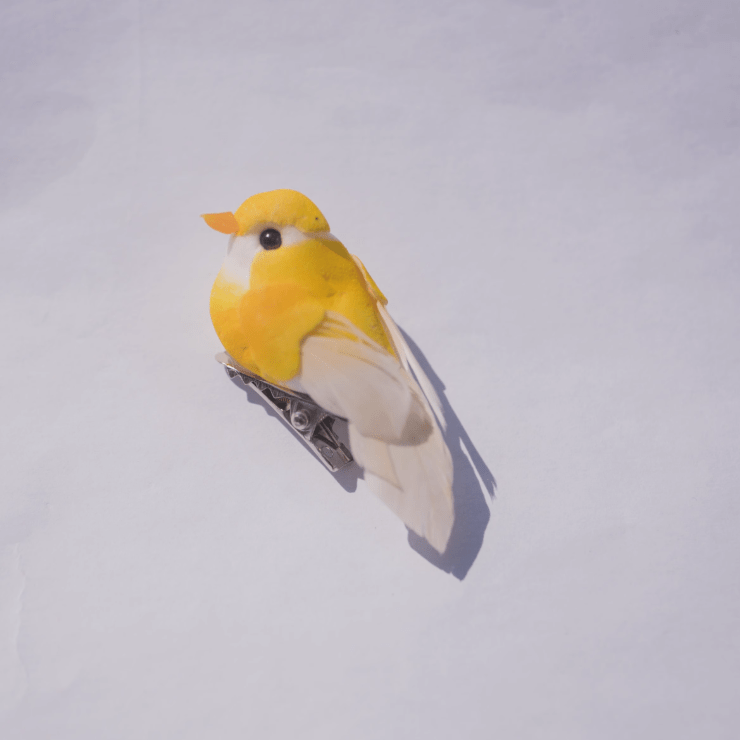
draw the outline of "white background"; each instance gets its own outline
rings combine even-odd
[[[0,537],[0,735],[5,740],[308,738],[735,738],[740,730],[740,544],[740,208],[740,8],[736,0],[567,0],[343,1],[5,0],[0,11],[0,195],[2,374]],[[212,359],[220,348],[208,316],[209,294],[227,239],[206,228],[198,214],[234,209],[251,194],[279,187],[299,189],[316,202],[345,246],[360,256],[390,300],[389,308],[446,388],[459,520],[449,555],[435,558],[371,495],[355,470],[335,478]]]

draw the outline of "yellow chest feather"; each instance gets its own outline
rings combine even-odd
[[[326,238],[313,238],[287,248],[257,253],[252,263],[248,286],[233,280],[222,269],[213,286],[210,307],[214,327],[227,352],[241,365],[270,382],[281,384],[300,374],[300,353],[302,340],[314,332],[318,332],[327,311],[339,313],[377,343],[394,355],[393,349],[376,307],[379,291],[367,274],[356,264],[342,244],[335,240]]]

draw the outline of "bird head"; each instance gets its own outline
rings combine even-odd
[[[286,188],[253,195],[234,212],[204,214],[203,218],[209,226],[217,231],[230,235],[228,250],[220,275],[223,280],[244,290],[269,283],[282,282],[314,283],[318,280],[330,280],[339,267],[345,272],[345,262],[352,259],[344,246],[330,233],[329,224],[314,203],[301,193]]]

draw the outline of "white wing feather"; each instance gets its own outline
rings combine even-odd
[[[446,429],[446,421],[443,414],[440,400],[434,388],[404,338],[402,333],[388,312],[382,301],[376,299],[376,306],[387,333],[405,369],[413,373],[420,386],[442,429]],[[372,281],[364,265],[357,256],[352,255],[353,260],[359,269],[372,293],[371,283]]]
[[[403,364],[407,371],[412,371],[436,417],[443,430],[447,428],[439,398],[429,379],[405,341],[403,335],[383,304],[378,302],[377,307],[386,328],[400,357]]]
[[[447,544],[454,519],[452,492],[452,463],[450,455],[424,394],[405,366],[339,314],[328,313],[326,319],[315,333],[303,341],[300,385],[319,405],[349,421],[350,446],[357,462],[365,469],[366,479],[372,490],[414,531],[428,540],[438,551],[443,552]]]

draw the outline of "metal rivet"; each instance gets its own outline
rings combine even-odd
[[[310,425],[310,418],[307,412],[299,408],[291,417],[291,422],[294,427],[299,430],[303,430],[307,429]]]

